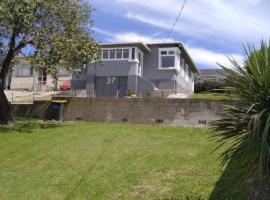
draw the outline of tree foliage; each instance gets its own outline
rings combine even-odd
[[[82,1],[66,0],[16,0],[2,0],[0,3],[0,44],[0,50],[7,56],[6,61],[8,66],[3,63],[2,71],[2,75],[6,73],[10,64],[9,59],[12,59],[24,49],[31,52],[27,56],[34,69],[44,69],[57,79],[57,65],[61,65],[71,72],[75,69],[81,68],[83,63],[87,63],[96,59],[95,55],[98,50],[98,46],[91,36],[91,28],[92,24],[91,17],[91,7]]]
[[[270,166],[270,51],[269,44],[265,42],[262,42],[259,50],[256,49],[254,45],[248,44],[245,48],[246,58],[244,61],[244,66],[232,58],[229,58],[234,68],[229,68],[222,66],[228,75],[226,81],[227,85],[234,88],[237,94],[246,102],[230,108],[226,114],[225,112],[226,118],[218,121],[213,124],[215,129],[222,132],[220,133],[221,138],[220,142],[233,141],[233,145],[222,154],[224,163],[230,160],[235,155],[244,167],[248,167],[251,176],[259,177],[267,182],[266,186],[269,185]]]
[[[23,50],[28,50],[26,57],[30,62],[33,69],[41,69],[45,72],[52,75],[54,79],[57,79],[59,65],[66,68],[70,72],[82,68],[83,64],[87,63],[91,61],[97,60],[96,53],[100,49],[91,36],[91,28],[92,24],[91,17],[91,6],[81,0],[0,0],[0,53],[5,56],[0,73],[0,123],[5,124],[13,121],[13,117],[9,103],[4,91],[4,84],[6,75],[11,68],[11,64],[17,54],[23,53]]]

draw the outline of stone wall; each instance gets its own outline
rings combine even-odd
[[[159,123],[173,125],[195,126],[196,127],[208,126],[210,122],[221,118],[221,114],[225,107],[224,102],[202,100],[182,99],[157,99],[145,98],[141,99],[113,98],[70,98],[65,109],[65,115],[64,117],[66,121],[72,121],[76,120],[83,121],[112,122],[121,122],[123,121],[132,123],[147,124],[152,124]]]
[[[51,102],[49,101],[36,101],[32,104],[12,104],[13,113],[14,113],[16,117],[25,117],[43,119],[47,119],[50,117],[51,107]]]
[[[203,127],[207,127],[211,121],[221,119],[221,114],[224,110],[226,102],[219,101],[184,99],[161,99],[145,98],[141,99],[117,98],[97,98],[75,97],[67,98],[61,97],[68,101],[65,105],[64,118],[65,121],[78,121],[101,122],[117,122],[115,123],[125,122],[143,124],[156,124],[156,123],[172,125]],[[17,116],[21,116],[43,118],[49,118],[50,112],[50,102],[36,102],[32,105],[14,105],[14,110]],[[240,102],[230,102],[230,104],[235,104]]]

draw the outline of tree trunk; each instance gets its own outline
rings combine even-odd
[[[16,37],[20,35],[18,34],[22,31],[16,27],[15,27],[12,33],[12,35],[9,42],[9,49],[7,54],[2,65],[2,67],[0,73],[0,124],[7,124],[13,122],[14,120],[12,112],[11,104],[9,103],[7,98],[4,92],[4,85],[6,76],[10,68],[11,64],[12,61],[21,49],[25,47],[28,41],[27,40],[27,36],[24,36],[19,44],[16,47]]]
[[[4,92],[4,87],[5,79],[11,64],[12,60],[15,56],[15,52],[11,50],[10,49],[6,57],[3,62],[0,74],[0,124],[5,124],[12,123],[14,120],[12,112],[11,104],[9,102]]]
[[[0,124],[8,124],[13,122],[14,120],[12,112],[11,104],[9,102],[4,92],[3,82],[4,81],[0,79]]]

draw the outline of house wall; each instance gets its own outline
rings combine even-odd
[[[180,65],[180,59],[184,59],[179,55],[178,54],[179,65],[177,70],[167,69],[169,70],[163,70],[158,69],[159,65],[159,48],[168,48],[165,46],[149,45],[151,52],[145,55],[144,60],[143,77],[153,82],[157,88],[162,89],[160,90],[172,89],[176,89],[180,91],[185,92],[193,93],[194,89],[194,79],[190,78],[188,75],[188,70],[184,70],[184,64],[187,65],[185,62]],[[188,69],[188,65],[187,68]]]
[[[146,86],[144,86],[142,81],[139,82],[141,87],[140,87],[139,89],[138,81],[136,77],[140,76],[140,74],[138,74],[138,69],[139,65],[137,60],[120,60],[118,61],[104,61],[101,63],[91,63],[86,66],[86,71],[82,73],[78,76],[79,75],[73,75],[72,82],[72,87],[77,89],[81,89],[85,87],[87,91],[87,96],[95,96],[95,78],[112,77],[127,77],[127,90],[135,91],[136,89],[136,84],[139,91],[142,88],[141,90],[146,90],[144,89],[149,88],[149,84],[148,82]],[[101,89],[103,88],[98,87]]]
[[[11,80],[11,84],[10,89],[15,90],[35,90],[50,91],[54,90],[55,84],[54,80],[51,75],[47,75],[47,79],[46,84],[41,84],[39,81],[39,77],[43,75],[42,74],[35,70],[32,71],[32,75],[28,76],[18,76],[18,70],[21,68],[28,67],[30,70],[31,66],[30,63],[24,58],[26,57],[16,57],[16,61],[12,69]],[[60,85],[66,81],[70,81],[71,79],[71,75],[67,74],[68,75],[59,75],[58,80],[58,90],[60,86]]]

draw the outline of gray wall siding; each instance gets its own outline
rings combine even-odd
[[[176,89],[180,91],[192,93],[193,89],[192,90],[193,86],[192,81],[188,76],[188,70],[184,71],[184,66],[179,66],[179,71],[175,70],[160,70],[158,69],[159,65],[159,52],[158,48],[164,48],[159,46],[152,45],[150,46],[151,52],[152,53],[145,54],[144,59],[143,77],[146,79],[150,80],[154,83],[156,87],[163,90],[170,89]],[[166,48],[166,46],[163,47]],[[183,65],[185,64],[184,62]]]
[[[98,64],[92,63],[88,65],[88,69],[87,73],[90,74],[95,74],[95,76],[101,76],[99,77],[110,76],[128,76],[130,67],[131,66],[131,62],[124,60],[120,61],[105,61],[100,64]]]
[[[73,89],[85,89],[86,87],[86,79],[87,81],[86,75],[87,77],[86,71],[82,71],[84,72],[75,72],[72,76],[71,84]]]
[[[160,70],[158,69],[159,63],[159,56],[158,47],[153,46],[152,48],[151,46],[151,52],[149,53],[144,54],[144,60],[143,73],[143,77],[149,80],[172,80],[173,75],[175,74],[175,70]]]
[[[100,77],[108,77],[112,76],[120,78],[121,81],[123,79],[120,77],[127,77],[126,85],[125,86],[125,90],[130,90],[135,92],[136,90],[136,85],[139,87],[143,87],[143,89],[148,88],[152,88],[148,86],[144,86],[140,81],[141,84],[136,83],[136,78],[138,75],[138,62],[134,61],[120,60],[122,61],[105,61],[99,64],[93,63],[88,64],[87,69],[87,76],[85,77],[81,77],[81,79],[87,79],[86,82],[87,95],[89,96],[93,96],[100,95],[96,93],[97,89],[101,90],[100,89],[100,87],[96,85],[102,83],[94,80]],[[127,92],[122,90],[120,95],[124,96],[123,95]],[[101,95],[106,96],[106,94],[99,94]],[[138,88],[137,91],[140,91],[140,88]]]

